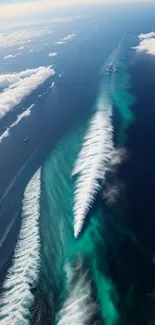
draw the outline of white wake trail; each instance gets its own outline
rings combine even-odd
[[[100,188],[100,182],[104,180],[108,167],[110,161],[112,157],[113,149],[113,129],[111,119],[112,112],[112,108],[110,104],[105,110],[98,110],[92,118],[87,132],[78,158],[71,176],[78,175],[75,187],[73,213],[74,211],[74,235],[76,239],[78,237],[82,229],[85,219],[90,208],[94,200],[96,194]]]
[[[82,271],[80,275],[79,273],[79,278],[78,278],[76,283],[74,284],[71,283],[75,274],[76,274],[76,270],[73,271],[73,270],[69,264],[66,268],[68,277],[67,285],[68,289],[68,297],[64,303],[57,317],[58,320],[57,325],[69,325],[67,324],[76,325],[84,325],[89,324],[87,323],[91,321],[92,316],[94,315],[97,310],[97,305],[92,301],[91,296],[91,284],[87,277],[87,273],[85,271],[85,275]]]
[[[40,248],[39,227],[39,211],[40,203],[39,205],[40,195],[40,183],[41,172],[40,168],[32,178],[26,188],[24,195],[22,213],[22,222],[17,244],[15,250],[12,265],[8,271],[6,278],[3,285],[2,292],[0,296],[0,325],[17,325],[21,324],[24,325],[29,324],[29,314],[34,298],[31,289],[35,287],[38,279],[39,273]]]

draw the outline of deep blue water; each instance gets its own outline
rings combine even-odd
[[[127,194],[129,201],[128,215],[130,216],[131,225],[144,244],[148,250],[148,254],[154,254],[155,247],[154,232],[154,214],[155,210],[154,201],[154,184],[155,178],[154,165],[155,161],[154,146],[154,141],[155,131],[154,126],[155,116],[154,107],[155,103],[154,92],[154,85],[155,81],[154,74],[155,65],[154,58],[147,55],[139,55],[139,59],[134,63],[129,66],[132,74],[132,86],[138,102],[132,107],[136,117],[136,121],[128,131],[128,137],[127,146],[131,153],[130,163],[126,166],[125,170],[127,189]]]

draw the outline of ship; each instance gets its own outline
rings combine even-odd
[[[23,142],[26,143],[28,142],[29,138],[30,137],[26,137]]]
[[[114,66],[113,62],[110,62],[110,63],[107,69],[105,70],[108,72],[113,73],[114,71],[114,73],[118,71],[116,67]]]
[[[114,64],[116,60],[118,53],[119,52],[125,37],[127,33],[125,33],[125,34],[122,38],[118,46],[119,47],[117,47],[111,62],[110,62],[108,66],[105,70],[107,72],[114,73],[118,71]]]

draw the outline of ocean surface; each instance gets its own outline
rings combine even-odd
[[[0,130],[1,136],[8,127],[10,134],[0,144],[0,219],[0,281],[1,285],[0,308],[0,324],[16,325],[29,324],[45,325],[56,324],[61,325],[70,324],[141,325],[151,325],[155,318],[154,305],[155,270],[154,259],[155,250],[154,227],[154,177],[154,156],[155,121],[154,106],[155,58],[144,53],[138,53],[131,48],[138,44],[137,35],[154,30],[154,5],[136,5],[92,6],[64,13],[70,17],[75,15],[79,18],[49,24],[53,33],[46,36],[47,47],[41,45],[42,39],[35,40],[33,46],[36,52],[30,54],[30,48],[25,48],[24,59],[20,56],[18,62],[11,62],[2,67],[0,73],[11,73],[46,65],[51,65],[56,73],[34,92],[0,120]],[[118,72],[110,75],[105,70],[120,46],[115,63]],[[25,118],[15,127],[10,127],[21,113],[32,105],[31,114]],[[94,148],[103,138],[105,149],[98,161]],[[83,218],[82,206],[87,216],[84,224],[75,226],[75,216]],[[77,35],[63,44],[54,44],[68,35]],[[57,56],[49,57],[48,52],[58,52]],[[94,173],[97,173],[97,182],[93,188]],[[86,153],[87,159],[83,161],[81,152]],[[4,48],[0,52],[0,60],[4,55]],[[74,235],[78,228],[79,234],[78,240]],[[105,128],[101,138],[97,134]],[[29,142],[23,142],[27,136]]]

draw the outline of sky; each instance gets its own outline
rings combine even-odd
[[[145,0],[0,0],[0,24],[4,24],[2,23],[9,20],[22,19],[28,19],[34,16],[46,13],[47,12],[53,8],[74,5],[79,5],[87,3],[96,3],[94,4],[101,3],[112,3],[121,2],[125,3],[132,2],[130,3],[143,2],[147,2],[149,1]],[[150,2],[154,2],[154,0],[150,0],[149,2]]]
[[[6,17],[8,18],[12,16],[17,16],[21,14],[22,15],[25,11],[28,13],[32,13],[44,10],[42,11],[48,10],[48,8],[71,5],[75,4],[92,3],[96,3],[125,2],[133,2],[131,3],[140,2],[147,2],[147,0],[24,0],[1,0],[0,3],[0,18],[2,19]],[[154,0],[150,0],[149,2],[154,2]]]

